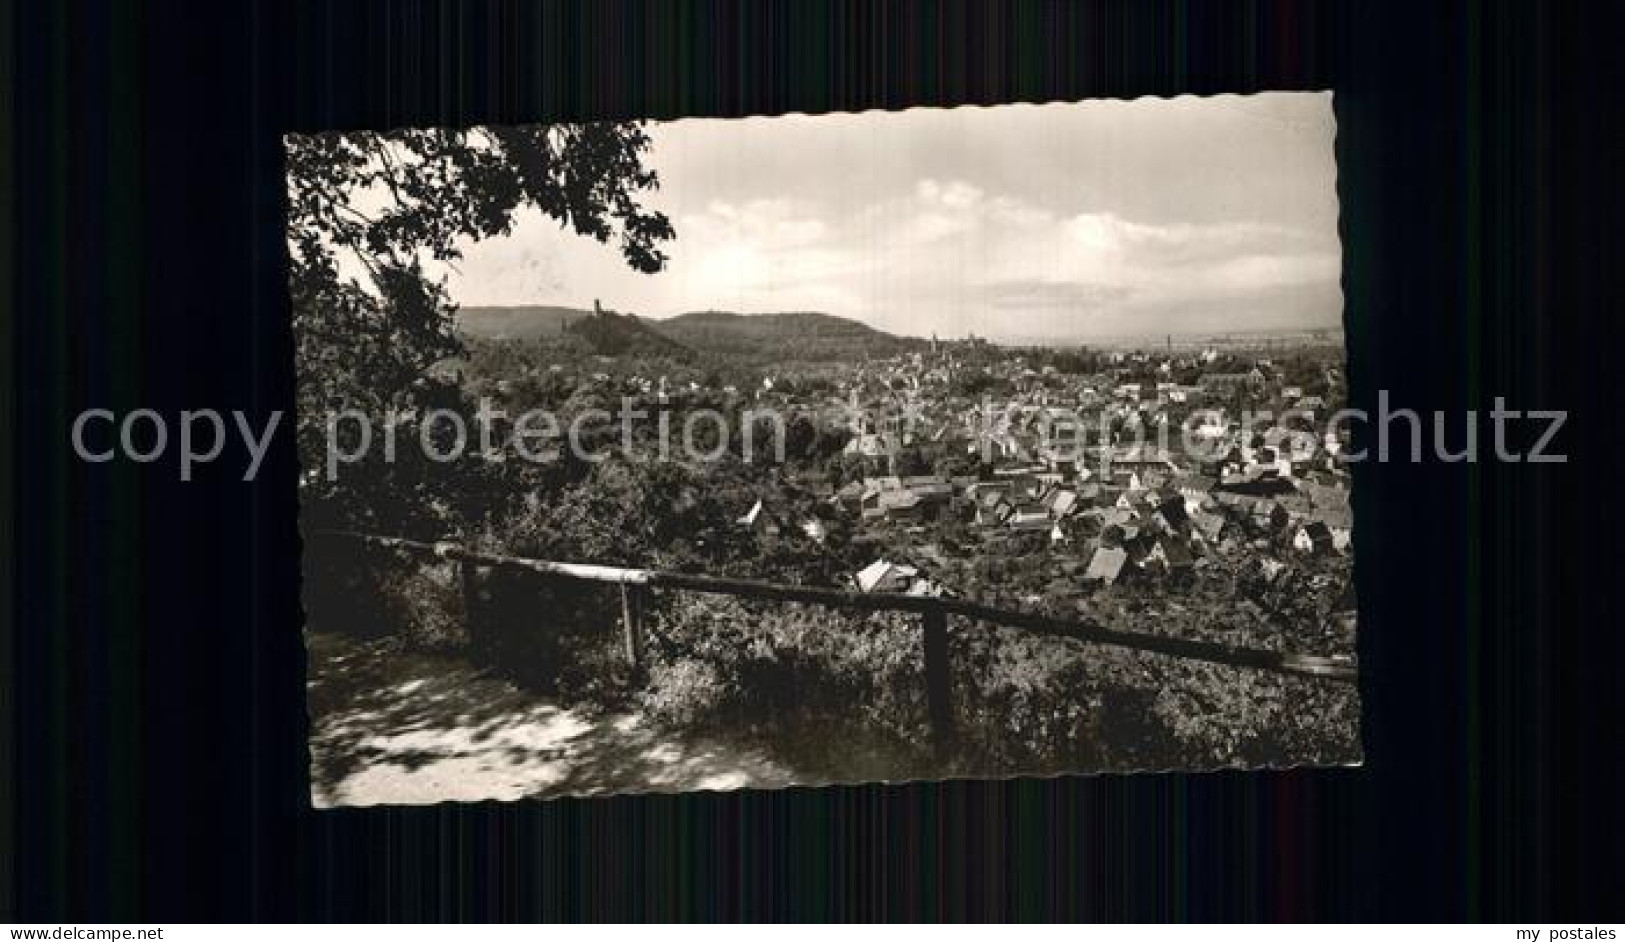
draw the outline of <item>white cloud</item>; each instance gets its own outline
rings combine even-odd
[[[1337,318],[1339,259],[1329,96],[1273,95],[1250,99],[1187,99],[728,121],[685,121],[652,129],[662,188],[651,201],[670,215],[678,232],[667,271],[653,277],[631,274],[610,248],[576,238],[539,219],[526,219],[504,243],[479,246],[452,285],[461,299],[472,302],[589,304],[599,295],[612,307],[659,316],[695,309],[822,310],[913,334],[1019,336],[1204,329],[1216,323],[1247,329],[1250,316],[1325,324]]]

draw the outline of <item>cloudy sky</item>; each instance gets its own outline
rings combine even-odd
[[[1113,336],[1337,327],[1341,308],[1331,101],[1329,93],[1195,98],[728,120],[688,120],[652,126],[652,161],[663,185],[649,200],[669,215],[677,232],[666,271],[650,276],[630,271],[612,248],[567,233],[538,215],[524,216],[510,237],[472,246],[450,281],[454,297],[465,305],[539,304],[590,307],[595,297],[611,308],[654,317],[712,308],[746,313],[811,310],[852,317],[901,334],[1086,340]]]

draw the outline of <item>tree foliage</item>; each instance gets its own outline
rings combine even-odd
[[[658,187],[657,175],[642,162],[651,141],[640,123],[597,124],[289,136],[286,144],[290,279],[297,367],[301,449],[310,482],[321,463],[326,411],[357,408],[379,422],[385,409],[409,410],[453,392],[427,373],[431,366],[462,351],[444,278],[430,274],[430,265],[455,263],[467,243],[511,232],[518,212],[531,207],[576,234],[614,245],[630,267],[643,272],[659,271],[667,260],[661,246],[675,234],[665,215],[642,206],[641,198]]]

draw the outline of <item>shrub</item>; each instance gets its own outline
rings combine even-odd
[[[482,569],[477,579],[480,600],[471,653],[475,659],[532,690],[571,701],[606,707],[617,706],[624,698],[629,673],[620,627],[620,601],[615,587],[562,579],[551,579],[528,574]]]
[[[998,774],[1347,763],[1359,760],[1359,702],[1352,687],[1086,644],[953,619],[949,644],[954,712],[959,733],[954,754],[941,761],[934,753],[927,717],[921,636],[916,615],[873,614],[683,593],[667,593],[650,601],[647,677],[633,677],[625,660],[616,587],[483,569],[478,581],[479,606],[472,633],[466,627],[458,566],[353,544],[307,552],[305,595],[312,627],[367,637],[389,632],[418,647],[467,646],[477,660],[530,687],[572,704],[637,708],[668,727],[743,737],[770,749],[779,760],[827,780],[879,779],[962,773]],[[1238,634],[1254,645],[1280,643],[1257,618],[1226,617],[1208,607],[1156,607],[1162,629],[1193,636]],[[1097,604],[1099,614],[1136,623],[1151,616],[1139,598]]]
[[[330,539],[312,541],[305,549],[303,573],[303,602],[307,623],[312,629],[340,633],[363,639],[396,636],[411,644],[432,650],[457,647],[467,642],[454,568],[449,564],[425,564],[421,556],[355,541]]]
[[[924,769],[928,751],[919,635],[897,619],[880,616],[865,618],[819,608],[750,603],[735,599],[675,596],[662,610],[655,626],[658,664],[637,702],[658,720],[747,737],[772,747],[786,762],[841,778],[897,776],[912,768]]]

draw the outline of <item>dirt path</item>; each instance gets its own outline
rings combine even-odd
[[[756,751],[713,740],[675,740],[634,713],[590,714],[549,702],[455,659],[405,651],[388,641],[357,642],[336,635],[308,634],[312,775],[312,796],[315,806],[427,803],[659,791],[725,790],[746,787],[778,787],[792,783],[794,774]]]

